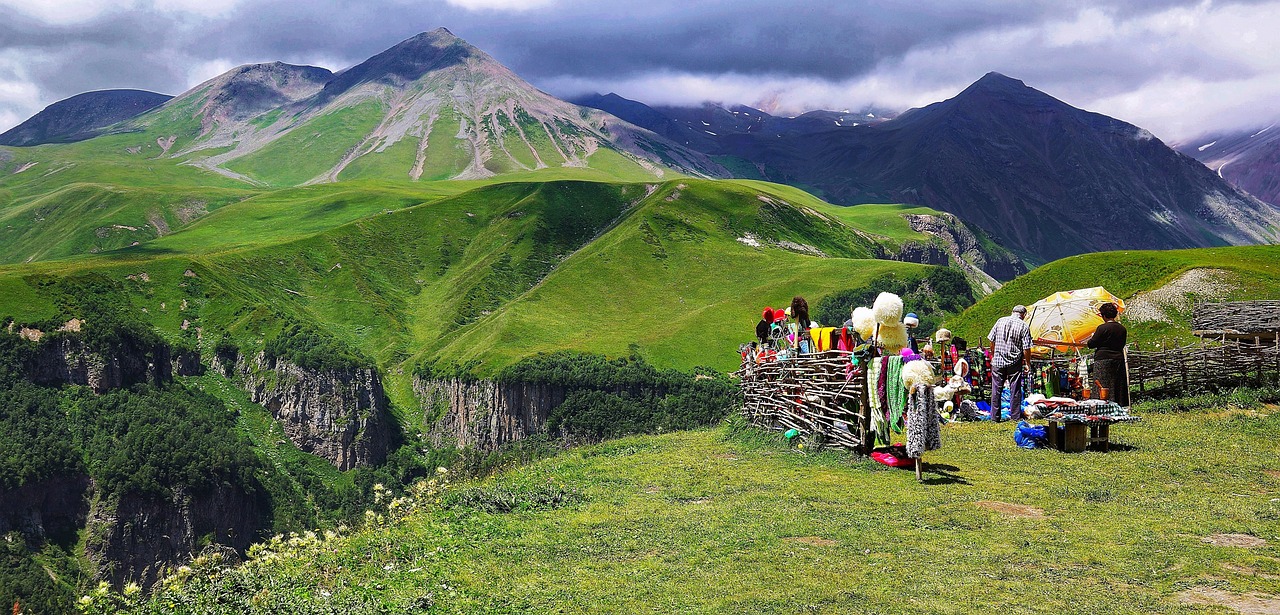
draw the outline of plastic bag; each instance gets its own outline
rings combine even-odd
[[[1031,426],[1025,421],[1020,421],[1017,426],[1014,435],[1014,441],[1019,447],[1027,449],[1043,448],[1047,447],[1048,443],[1046,428],[1043,426]]]

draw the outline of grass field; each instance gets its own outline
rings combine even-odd
[[[318,612],[609,613],[1193,613],[1230,612],[1184,603],[1195,598],[1280,606],[1280,445],[1273,437],[1280,425],[1276,407],[1146,415],[1146,422],[1114,428],[1120,451],[1071,455],[1015,448],[1009,424],[970,423],[944,427],[945,449],[928,454],[923,485],[911,474],[838,453],[813,454],[785,446],[780,437],[731,423],[709,430],[628,438],[576,449],[480,482],[451,485],[401,522],[380,524],[341,539],[294,547],[278,545],[260,560],[210,581],[199,574],[154,598],[151,612]],[[1241,546],[1219,546],[1207,540],[1230,541],[1229,533]]]

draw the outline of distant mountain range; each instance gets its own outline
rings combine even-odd
[[[137,116],[170,100],[172,96],[140,90],[116,89],[83,93],[52,104],[26,121],[0,135],[0,145],[15,146],[30,146],[48,143],[67,143],[88,139],[101,134],[103,128]]]
[[[569,99],[576,104],[606,111],[633,124],[647,128],[678,143],[706,151],[714,151],[723,137],[742,134],[801,135],[826,131],[834,127],[850,127],[877,123],[896,116],[894,111],[870,107],[857,112],[816,110],[792,117],[775,116],[765,111],[744,105],[726,106],[710,102],[691,107],[665,106],[652,107],[611,93],[590,95]]]
[[[1201,161],[1212,170],[1235,186],[1271,204],[1280,206],[1280,122],[1273,122],[1245,130],[1230,132],[1212,133],[1177,146],[1180,151]]]
[[[818,111],[785,118],[744,106],[653,107],[612,94],[583,97],[574,105],[539,91],[481,51],[442,28],[413,37],[343,72],[277,63],[241,66],[135,117],[139,106],[105,93],[95,93],[100,108],[74,123],[64,111],[76,98],[56,104],[22,125],[24,143],[73,140],[91,134],[115,135],[129,155],[164,157],[256,186],[289,186],[365,178],[405,181],[512,176],[557,169],[559,176],[647,181],[670,174],[761,179],[798,186],[837,204],[914,203],[959,215],[1033,263],[1080,253],[1112,249],[1160,249],[1274,242],[1280,239],[1278,208],[1245,194],[1222,178],[1235,178],[1241,187],[1277,201],[1273,150],[1228,150],[1229,139],[1197,153],[1216,157],[1218,174],[1132,124],[1075,108],[1002,74],[988,74],[951,99],[893,116],[884,110]],[[1251,144],[1280,143],[1277,132],[1247,141]],[[31,168],[11,153],[14,169]],[[52,171],[71,167],[48,159]],[[39,134],[23,127],[45,126]]]
[[[1077,109],[1004,75],[991,72],[951,99],[909,111],[887,121],[851,126],[829,124],[820,130],[798,130],[793,119],[789,129],[732,131],[688,141],[739,174],[804,187],[835,203],[899,202],[920,204],[952,213],[979,226],[1033,262],[1107,249],[1158,249],[1275,242],[1280,236],[1278,209],[1237,190],[1203,165],[1172,150],[1146,130],[1106,116]],[[670,135],[682,119],[611,95],[588,101],[643,126]]]
[[[86,120],[98,134],[139,135],[138,142],[127,149],[138,155],[155,143],[163,156],[257,185],[284,186],[362,178],[410,180],[472,179],[551,168],[593,169],[613,178],[656,179],[671,171],[723,177],[729,173],[704,155],[595,110],[575,106],[541,92],[479,50],[442,28],[410,38],[354,67],[335,73],[323,68],[274,63],[240,66],[144,113],[117,100],[100,98],[101,113]],[[51,127],[44,133],[27,138],[20,144],[74,140],[87,131],[50,112],[53,107],[27,122]],[[69,105],[75,98],[53,106]]]

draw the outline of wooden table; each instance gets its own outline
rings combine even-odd
[[[1076,421],[1062,422],[1063,428],[1061,433],[1058,428],[1060,420],[1048,419],[1048,435],[1050,446],[1064,452],[1082,452],[1088,448],[1105,452],[1109,452],[1109,428],[1112,422],[1106,421],[1093,421],[1086,423]]]

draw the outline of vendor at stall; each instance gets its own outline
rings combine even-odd
[[[1088,347],[1095,349],[1093,367],[1095,376],[1101,388],[1107,391],[1109,399],[1124,407],[1130,406],[1127,372],[1125,361],[1124,350],[1127,340],[1127,329],[1117,321],[1118,309],[1114,303],[1105,303],[1099,307],[1099,314],[1104,320],[1103,324],[1099,325],[1088,342]]]

